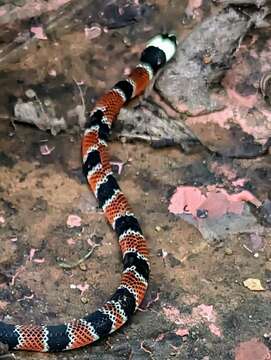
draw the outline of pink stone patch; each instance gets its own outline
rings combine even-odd
[[[232,200],[239,202],[237,201],[249,202],[256,206],[257,207],[261,206],[261,203],[253,194],[246,190],[244,190],[240,192],[235,194],[229,195]]]
[[[172,306],[167,306],[163,308],[163,311],[165,315],[170,321],[175,323],[176,324],[182,324],[183,322],[182,318],[181,317],[180,311],[176,308]]]
[[[209,322],[216,322],[216,320],[217,316],[215,311],[214,310],[213,305],[209,305],[201,304],[195,308],[196,313],[198,313],[201,317]]]
[[[242,46],[236,53],[236,59],[231,68],[226,73],[221,83],[225,92],[212,92],[210,96],[213,101],[218,104],[219,110],[210,112],[206,114],[202,113],[188,118],[186,123],[192,130],[196,131],[198,125],[207,124],[214,124],[222,128],[221,134],[225,134],[225,130],[229,130],[234,124],[240,126],[243,132],[250,135],[260,144],[265,145],[268,139],[271,135],[271,129],[270,125],[271,119],[271,112],[270,108],[265,102],[259,89],[259,81],[261,76],[265,73],[271,71],[270,61],[271,47],[266,44],[265,49],[259,51],[254,41],[246,46]],[[209,134],[204,134],[208,144],[214,140]],[[251,88],[251,91],[246,94],[239,89],[243,87]],[[252,57],[256,60],[253,64],[248,61]],[[185,105],[179,111],[184,111]],[[198,136],[202,135],[200,130]],[[254,76],[255,80],[251,80]],[[224,146],[228,146],[225,142]],[[208,126],[206,130],[208,133]]]
[[[82,222],[81,218],[79,216],[75,215],[69,215],[67,221],[67,225],[69,228],[80,227]]]
[[[0,17],[6,15],[7,12],[6,9],[2,8],[4,9],[0,9]]]
[[[84,284],[71,284],[70,287],[72,289],[77,289],[82,293],[79,295],[83,296],[85,292],[89,289],[89,285],[86,283]]]
[[[35,33],[35,37],[38,39],[42,40],[46,40],[48,39],[45,33],[44,34],[44,29],[40,26],[32,26],[30,30],[34,35]]]
[[[170,201],[170,204],[168,208],[171,213],[178,214],[190,214],[197,218],[197,210],[202,210],[207,211],[208,218],[218,218],[228,213],[232,213],[240,215],[242,214],[245,202],[249,202],[253,204],[258,208],[262,203],[252,194],[248,191],[244,190],[235,194],[230,194],[224,189],[214,186],[210,186],[207,190],[204,188],[199,188],[188,186],[179,186]],[[205,195],[203,192],[205,189]]]
[[[248,180],[249,179],[244,178],[240,178],[235,180],[232,182],[232,185],[235,187],[244,187],[244,186]]]
[[[214,324],[212,323],[208,325],[210,332],[214,335],[218,337],[221,337],[222,335],[221,330]]]
[[[189,186],[180,186],[182,187],[178,187],[174,195],[172,196],[171,201],[169,207],[169,211],[175,214],[187,213],[196,216],[197,210],[206,198],[202,193],[201,190],[195,187]]]
[[[68,240],[67,238],[67,242],[69,246],[75,245],[76,243],[76,242],[73,238],[69,238]]]
[[[176,330],[176,334],[180,336],[185,336],[189,334],[189,328],[202,323],[206,325],[209,329],[212,334],[218,337],[222,337],[222,332],[217,323],[217,314],[213,306],[214,305],[208,305],[202,304],[193,308],[191,314],[183,314],[176,308],[172,306],[167,306],[163,307],[163,311],[167,319],[179,326],[180,327]]]
[[[235,360],[270,360],[271,358],[271,354],[269,350],[262,342],[255,338],[254,338],[250,340],[239,344],[235,351]]]
[[[181,337],[188,336],[189,334],[189,330],[186,328],[181,328],[177,330],[176,329],[176,333],[175,331],[176,335],[177,335]]]

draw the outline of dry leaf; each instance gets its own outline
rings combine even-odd
[[[254,291],[263,291],[265,290],[262,285],[260,280],[259,279],[249,278],[247,279],[243,282],[244,286],[248,288],[249,290]]]

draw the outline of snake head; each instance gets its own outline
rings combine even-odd
[[[169,34],[165,33],[163,34],[159,34],[154,37],[148,42],[146,47],[152,46],[157,48],[164,52],[166,59],[167,62],[173,57],[176,51],[177,45],[177,40],[175,35],[173,34]]]
[[[177,47],[177,43],[176,36],[172,34],[159,34],[151,39],[147,44],[141,56],[141,62],[150,65],[154,73],[155,73],[169,61],[174,55],[176,51]]]

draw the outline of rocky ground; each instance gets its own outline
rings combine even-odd
[[[152,271],[149,291],[142,307],[129,324],[117,333],[85,349],[61,354],[2,353],[0,359],[97,359],[265,360],[270,359],[271,252],[270,241],[271,208],[270,117],[270,28],[267,3],[248,0],[228,9],[229,1],[211,3],[207,1],[105,1],[42,0],[8,2],[1,0],[0,5],[0,119],[0,300],[1,320],[14,323],[58,323],[92,311],[108,298],[118,284],[121,270],[120,254],[116,239],[90,193],[81,172],[80,138],[86,112],[90,110],[97,97],[129,71],[136,62],[146,40],[156,32],[174,30],[181,41],[176,58],[161,75],[150,95],[120,114],[120,120],[113,130],[110,153],[114,170],[121,186],[139,219],[150,246]],[[75,266],[64,270],[63,261]]]

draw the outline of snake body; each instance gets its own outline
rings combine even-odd
[[[126,79],[120,81],[109,91],[99,99],[87,120],[82,142],[83,172],[87,179],[88,183],[105,215],[108,221],[117,234],[123,258],[123,270],[119,287],[107,302],[96,311],[86,316],[68,323],[57,325],[14,325],[0,322],[0,342],[8,345],[9,349],[24,350],[43,352],[52,352],[68,350],[82,347],[90,344],[97,340],[110,334],[118,329],[130,319],[131,315],[137,310],[143,299],[148,285],[150,266],[147,245],[139,224],[117,182],[113,175],[107,149],[107,142],[112,123],[125,103],[142,93],[156,72],[170,60],[176,51],[176,39],[174,35],[163,34],[155,37],[148,43],[141,56],[140,62]]]

